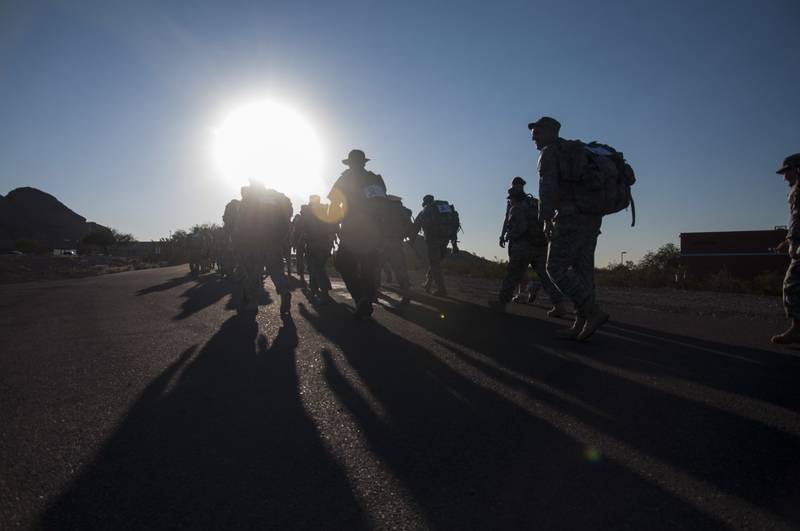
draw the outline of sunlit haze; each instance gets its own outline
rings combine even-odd
[[[237,190],[250,181],[260,181],[268,187],[277,189],[299,200],[306,200],[309,194],[318,193],[323,185],[321,178],[322,158],[320,143],[312,125],[297,111],[279,103],[266,100],[241,105],[230,112],[213,134],[213,154],[221,175]]]

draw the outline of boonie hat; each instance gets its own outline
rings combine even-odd
[[[371,159],[367,158],[363,150],[358,149],[354,149],[349,152],[347,159],[343,159],[342,163],[349,166],[353,162],[367,162]]]
[[[525,180],[519,176],[515,176],[512,180],[512,186],[519,184],[523,186],[527,184]]]

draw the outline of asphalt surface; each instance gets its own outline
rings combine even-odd
[[[699,320],[613,307],[613,321],[587,344],[557,341],[552,333],[564,323],[548,321],[542,308],[515,309],[513,314],[495,315],[475,296],[456,293],[448,299],[419,295],[410,307],[398,310],[384,300],[371,321],[356,321],[341,285],[334,294],[339,304],[316,308],[296,289],[290,319],[281,319],[270,282],[258,315],[237,315],[232,285],[213,274],[191,279],[185,266],[74,280],[0,286],[0,529],[685,529],[800,529],[800,358],[795,350],[768,347],[758,323],[741,320]]]

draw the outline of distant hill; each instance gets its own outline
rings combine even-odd
[[[0,243],[7,243],[22,239],[31,239],[39,241],[50,247],[75,246],[83,235],[102,226],[92,222],[87,222],[86,218],[74,212],[52,195],[32,187],[23,187],[12,190],[5,196],[0,196]]]

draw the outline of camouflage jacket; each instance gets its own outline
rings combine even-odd
[[[507,239],[510,243],[525,243],[538,247],[547,245],[547,241],[543,231],[542,223],[538,220],[536,214],[539,207],[539,201],[535,198],[527,194],[522,194],[518,196],[510,198],[508,214],[506,219]]]
[[[411,232],[414,236],[422,230],[427,243],[435,243],[452,241],[454,243],[458,243],[455,237],[443,237],[437,233],[438,220],[439,216],[437,212],[438,207],[436,203],[431,203],[424,207],[414,220]]]
[[[791,189],[788,195],[789,212],[790,212],[788,227],[787,240],[800,245],[800,182],[797,182]]]
[[[563,140],[560,137],[556,142],[543,148],[540,154],[537,165],[537,170],[539,177],[539,217],[542,221],[551,220],[555,217],[556,212],[561,206],[559,185],[561,178],[560,160],[561,156],[559,145]]]

